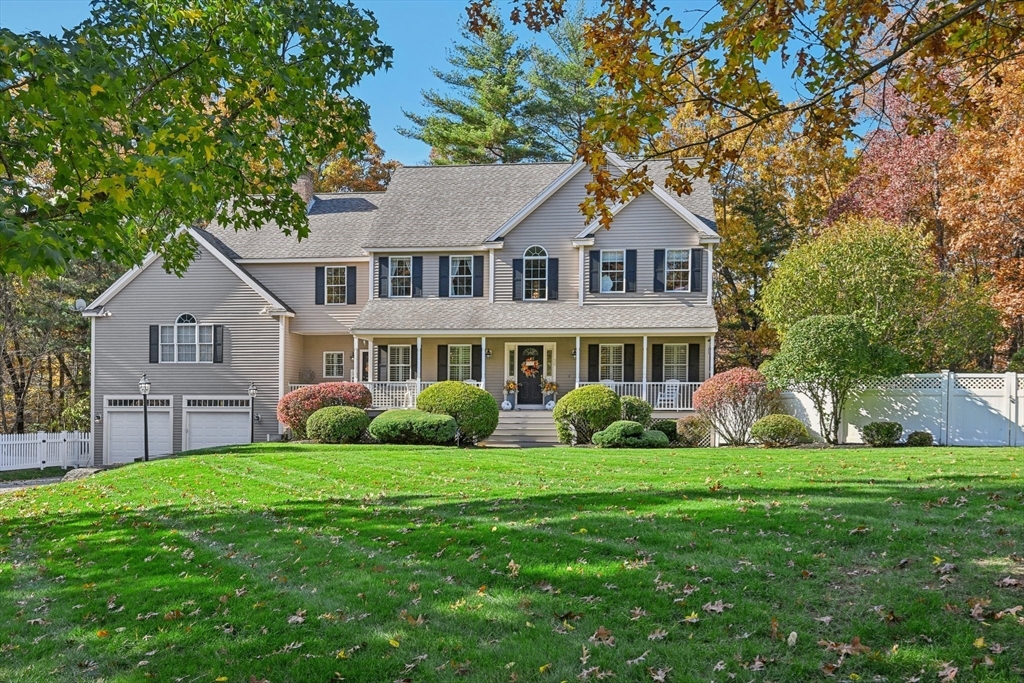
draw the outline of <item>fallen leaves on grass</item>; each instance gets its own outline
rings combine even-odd
[[[602,625],[597,630],[589,639],[589,641],[599,645],[603,644],[611,647],[615,647],[615,638],[611,631]]]
[[[294,614],[289,616],[286,623],[293,624],[301,624],[305,622],[306,610],[300,609]]]
[[[668,632],[662,628],[658,628],[651,632],[648,636],[648,640],[654,641],[659,640],[663,640],[667,636]]]
[[[941,683],[948,683],[953,681],[956,677],[959,671],[957,667],[953,666],[953,662],[947,662],[941,665],[942,667],[938,673],[938,678]]]
[[[870,652],[871,648],[861,643],[859,636],[855,636],[849,644],[836,642],[825,640],[820,640],[818,644],[823,647],[828,651],[832,651],[837,652],[840,656],[864,654]]]
[[[730,603],[725,603],[720,599],[713,603],[711,602],[705,603],[702,607],[703,610],[709,613],[714,613],[721,614],[725,611],[723,610],[732,608],[734,605]]]

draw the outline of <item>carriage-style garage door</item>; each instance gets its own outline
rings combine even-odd
[[[128,463],[143,457],[145,450],[144,439],[142,397],[115,397],[105,396],[104,401],[104,460],[107,464]],[[148,410],[149,436],[149,457],[168,455],[173,452],[171,419],[172,399],[168,396],[150,396]]]
[[[182,440],[183,451],[246,443],[250,443],[251,425],[250,399],[246,397],[192,397],[186,396],[183,401]]]

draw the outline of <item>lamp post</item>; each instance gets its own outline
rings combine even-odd
[[[149,456],[148,423],[148,396],[150,392],[151,385],[145,373],[139,382],[139,391],[143,398],[143,411],[144,445],[144,461],[149,462]]]
[[[250,411],[251,415],[250,424],[250,442],[254,444],[254,437],[255,417],[254,407],[255,401],[258,391],[254,382],[251,382],[248,389],[248,395],[250,398]]]

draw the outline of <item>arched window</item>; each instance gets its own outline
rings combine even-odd
[[[546,250],[539,246],[531,246],[524,251],[524,300],[547,300],[547,294],[548,256]]]
[[[200,325],[195,317],[188,313],[183,313],[176,318],[174,325],[160,325],[160,363],[212,363],[214,359],[214,325]]]

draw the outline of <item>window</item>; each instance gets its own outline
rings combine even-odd
[[[388,381],[395,382],[403,382],[412,379],[411,366],[411,346],[407,345],[392,345],[388,347]]]
[[[531,246],[524,253],[524,299],[531,300],[547,300],[547,274],[548,258],[546,250],[539,246]]]
[[[688,381],[688,344],[665,344],[663,348],[663,379],[667,381],[670,380],[677,380],[683,382]]]
[[[346,280],[346,275],[347,271],[346,267],[325,267],[325,304],[343,304],[347,303]]]
[[[160,326],[160,363],[212,363],[214,359],[214,325],[199,325],[196,318],[190,314],[181,314],[176,320],[175,325],[166,325]]]
[[[602,249],[601,254],[601,293],[620,292],[625,292],[625,251],[621,250],[606,251]]]
[[[688,292],[690,288],[690,251],[686,249],[668,249],[666,253],[666,268],[665,272],[666,280],[666,291],[673,292]]]
[[[450,297],[473,297],[473,256],[452,256],[450,259]]]
[[[344,376],[344,352],[324,352],[324,359],[323,376],[326,378],[340,378]]]
[[[389,260],[389,297],[393,298],[408,297],[412,297],[412,257],[407,256],[401,257],[392,256]]]
[[[623,344],[602,344],[599,348],[599,380],[603,381],[608,380],[619,382],[623,380]]]
[[[448,380],[461,381],[472,380],[472,349],[471,345],[450,345],[448,349]]]

